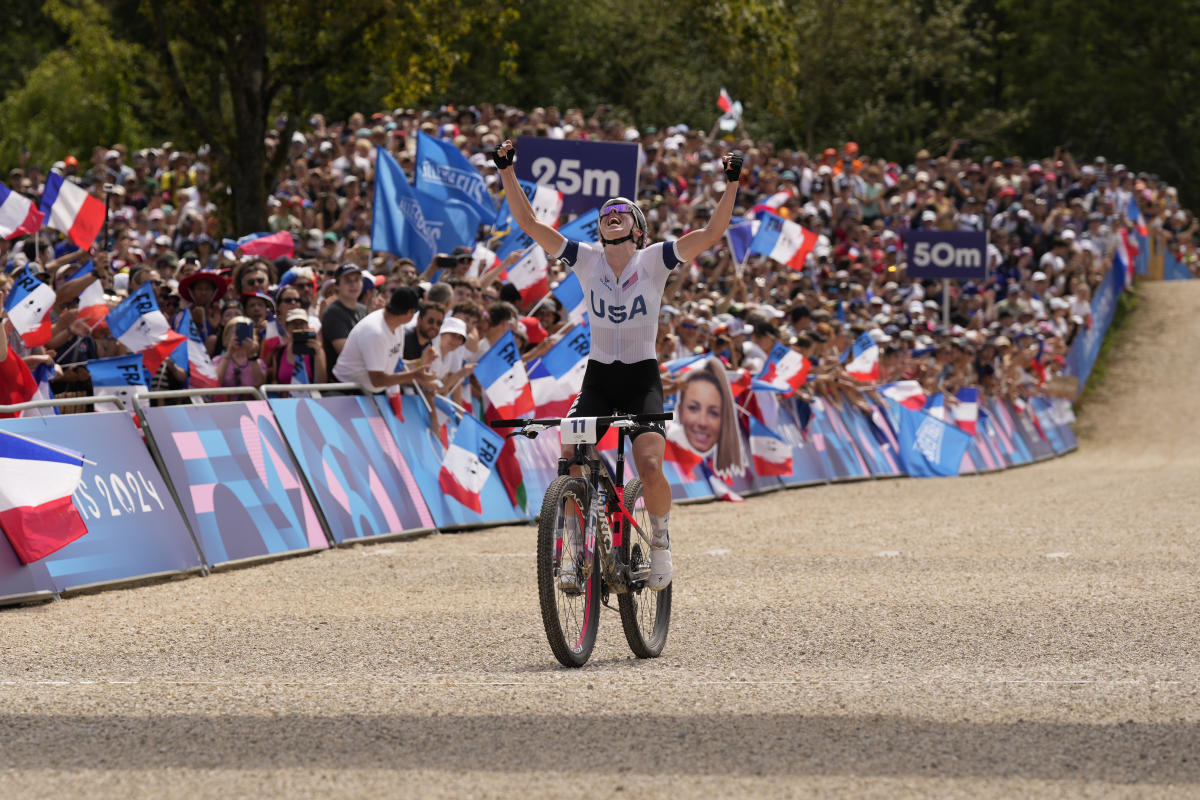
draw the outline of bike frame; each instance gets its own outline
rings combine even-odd
[[[571,458],[559,458],[558,475],[563,476],[569,475],[571,467],[577,465],[587,467],[589,472],[589,505],[594,502],[599,489],[606,488],[605,507],[601,510],[605,515],[612,534],[612,544],[614,548],[622,545],[627,528],[631,532],[635,524],[631,513],[624,503],[624,469],[625,463],[624,446],[627,436],[625,426],[617,426],[618,441],[615,476],[596,449],[596,458],[588,458],[588,448],[592,445],[575,445],[575,455]],[[595,530],[586,532],[585,545],[586,554],[590,559],[594,545]]]

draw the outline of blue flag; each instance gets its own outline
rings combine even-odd
[[[889,399],[890,410],[899,420],[898,440],[901,465],[906,473],[915,477],[958,476],[964,454],[971,441],[970,435],[928,413],[911,410]]]
[[[496,212],[495,204],[488,191],[483,176],[452,143],[440,140],[418,131],[416,167],[414,178],[415,188],[429,196],[445,200],[461,201],[471,207],[481,219],[491,220]]]
[[[568,240],[594,243],[599,241],[599,218],[597,210],[582,213],[573,220],[561,226],[558,230]]]
[[[576,274],[572,271],[556,287],[552,289],[552,293],[561,305],[565,316],[572,322],[578,323],[586,320],[586,311],[582,287]]]
[[[136,353],[118,357],[91,360],[87,364],[93,387],[92,394],[100,396],[119,396],[125,403],[127,408],[131,406],[134,394],[140,391],[148,391],[152,381],[145,369],[142,357]]]
[[[551,376],[559,380],[573,370],[581,359],[586,359],[590,351],[590,332],[588,326],[576,326],[561,340],[552,347],[540,360],[542,365]]]
[[[473,247],[479,223],[479,216],[473,208],[460,201],[435,198],[416,191],[411,187],[398,163],[382,148],[377,148],[377,167],[374,198],[371,248],[409,258],[420,266],[428,265],[437,252],[449,252],[456,246]]]
[[[750,253],[750,244],[753,240],[758,224],[757,220],[748,220],[744,218],[733,218],[725,232],[736,264],[743,264]]]

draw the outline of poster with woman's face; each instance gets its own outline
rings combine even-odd
[[[745,461],[742,438],[737,419],[737,412],[724,365],[715,356],[684,374],[675,408],[675,418],[667,425],[667,437],[675,443],[685,447],[706,459],[715,472],[723,476],[743,474]]]

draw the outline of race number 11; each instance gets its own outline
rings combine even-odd
[[[597,424],[595,416],[563,419],[560,424],[560,435],[562,444],[566,445],[581,444],[595,444],[597,440],[596,434]]]

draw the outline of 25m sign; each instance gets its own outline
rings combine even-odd
[[[955,279],[964,280],[985,279],[987,275],[987,236],[985,232],[965,231],[920,230],[908,232],[905,236],[907,267],[907,277],[914,278]]]
[[[563,211],[573,215],[594,210],[614,196],[636,197],[639,153],[640,146],[636,143],[565,140],[523,136],[518,138],[515,171],[519,179],[554,188],[564,195]]]

